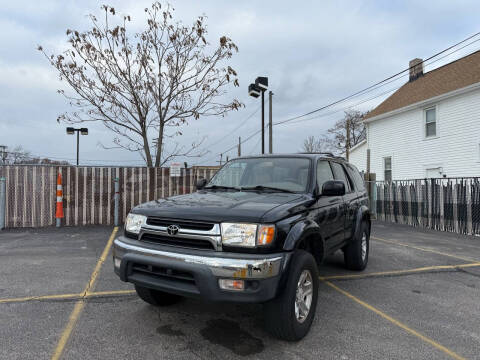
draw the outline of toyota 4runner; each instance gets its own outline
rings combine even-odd
[[[114,240],[114,269],[122,281],[133,283],[139,297],[150,304],[158,306],[175,303],[183,296],[198,297],[213,301],[246,302],[263,303],[266,328],[274,335],[284,340],[299,340],[307,334],[314,318],[317,302],[319,282],[318,267],[327,255],[342,249],[347,269],[363,270],[368,262],[370,230],[371,226],[367,195],[362,176],[355,167],[341,158],[323,154],[296,154],[244,157],[229,161],[208,181],[204,179],[197,181],[197,192],[153,201],[136,206],[127,216],[124,234]]]

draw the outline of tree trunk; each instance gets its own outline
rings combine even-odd
[[[162,150],[163,146],[164,128],[164,123],[161,121],[160,123],[158,139],[157,140],[157,147],[156,154],[155,167],[159,167],[161,163]]]
[[[145,157],[147,163],[147,167],[152,167],[152,159],[149,145],[148,138],[146,131],[143,131],[142,134],[143,141],[144,145],[144,149]]]

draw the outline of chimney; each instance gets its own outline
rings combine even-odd
[[[409,80],[410,82],[414,81],[420,77],[423,76],[424,67],[423,62],[423,60],[419,58],[415,58],[409,62]]]

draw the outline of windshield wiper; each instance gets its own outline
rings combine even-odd
[[[259,185],[251,187],[241,187],[240,190],[260,190],[258,191],[265,190],[270,190],[280,192],[291,193],[295,193],[294,191],[286,189],[274,187]]]
[[[235,190],[239,191],[241,189],[237,187],[226,186],[220,185],[211,185],[203,188],[204,189],[222,189],[231,190]]]

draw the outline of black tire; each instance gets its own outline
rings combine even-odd
[[[302,339],[308,332],[314,319],[318,297],[318,291],[319,281],[317,265],[313,256],[309,253],[303,250],[297,250],[294,255],[289,269],[289,273],[285,288],[278,297],[268,302],[264,305],[265,315],[265,327],[272,335],[280,339],[290,341],[297,341]],[[300,323],[295,313],[295,304],[297,292],[297,285],[304,270],[308,270],[311,274],[312,294],[312,298],[310,308],[306,317]]]
[[[135,289],[139,297],[144,301],[152,305],[157,306],[166,306],[174,304],[181,300],[181,296],[160,291],[136,285],[135,284]]]
[[[344,248],[344,259],[346,267],[351,270],[361,271],[365,269],[368,263],[369,251],[369,242],[370,234],[369,227],[367,222],[363,221],[361,225],[361,229],[360,234],[354,236],[350,243]],[[364,256],[362,254],[362,244],[364,240],[366,243],[366,252]]]

